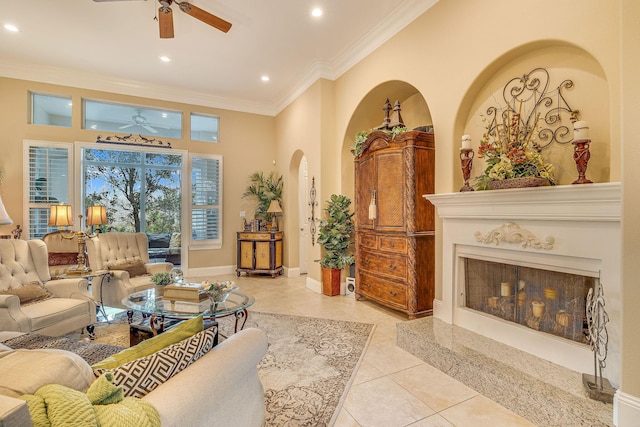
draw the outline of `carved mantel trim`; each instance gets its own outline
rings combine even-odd
[[[535,249],[551,250],[556,239],[552,236],[548,236],[543,239],[538,238],[531,232],[521,227],[514,222],[508,222],[484,235],[479,231],[474,232],[477,242],[488,244],[494,244],[498,246],[502,243],[507,243],[520,244],[524,248],[531,247]]]

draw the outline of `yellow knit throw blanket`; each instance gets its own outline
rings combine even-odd
[[[62,426],[85,427],[157,427],[161,425],[158,412],[150,403],[134,397],[123,397],[123,392],[121,387],[112,384],[112,374],[108,372],[99,377],[89,388],[86,394],[61,385],[52,384],[43,386],[36,391],[34,395],[24,395],[20,397],[27,402],[34,427],[57,427]]]

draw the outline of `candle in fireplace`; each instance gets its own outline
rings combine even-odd
[[[533,301],[532,304],[532,312],[534,317],[538,318],[542,316],[544,312],[545,307],[545,303],[543,302],[537,301]]]
[[[501,285],[501,296],[506,297],[511,296],[511,284],[508,282],[502,282]]]

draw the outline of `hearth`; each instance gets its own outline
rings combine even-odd
[[[529,353],[580,373],[593,374],[595,357],[585,337],[585,298],[590,288],[600,285],[604,291],[605,308],[608,316],[608,354],[603,375],[617,388],[620,378],[621,266],[621,244],[620,225],[621,207],[619,183],[604,183],[427,195],[423,196],[435,205],[438,217],[442,219],[441,265],[442,292],[434,302],[434,317]]]

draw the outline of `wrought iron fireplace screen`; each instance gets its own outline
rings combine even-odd
[[[589,335],[585,311],[588,292],[594,287],[598,279],[593,277],[488,261],[464,257],[466,307],[523,325],[535,330],[552,334],[583,344],[589,344]]]

